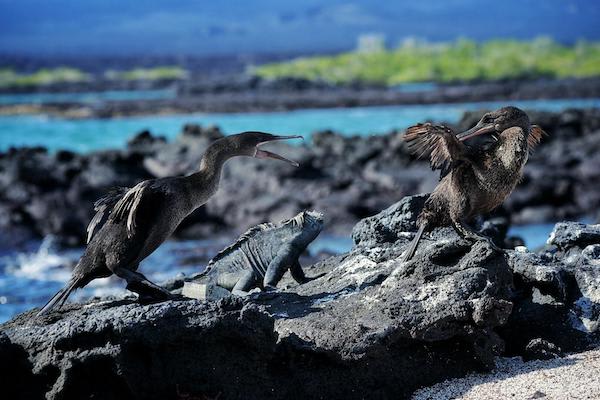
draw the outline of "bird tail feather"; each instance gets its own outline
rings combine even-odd
[[[62,306],[67,299],[71,292],[76,288],[79,281],[78,279],[72,278],[67,285],[57,292],[46,304],[38,313],[37,316],[40,316],[46,314],[56,306],[58,305],[58,308],[62,307]]]
[[[405,255],[402,260],[404,262],[409,261],[414,255],[416,251],[419,242],[424,232],[426,224],[421,224],[418,230]]]

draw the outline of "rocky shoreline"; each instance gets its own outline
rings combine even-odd
[[[211,112],[242,112],[281,111],[308,108],[321,108],[471,102],[501,100],[509,101],[534,99],[587,98],[597,97],[600,92],[600,78],[549,80],[483,82],[444,84],[436,85],[426,89],[405,89],[401,86],[394,88],[357,83],[350,85],[339,86],[297,78],[282,78],[275,80],[268,80],[253,76],[243,75],[223,76],[217,75],[198,79],[164,82],[135,82],[109,88],[121,90],[141,90],[161,88],[170,88],[178,94],[173,98],[148,100],[108,101],[91,104],[73,102],[34,104],[0,105],[0,115],[7,115],[40,113],[69,118],[105,118],[138,115]],[[51,91],[74,92],[85,90],[83,84],[62,84],[47,89]],[[99,90],[98,86],[93,86],[92,90]]]
[[[348,137],[326,131],[314,134],[310,143],[298,146],[283,144],[273,145],[276,151],[298,161],[301,167],[295,168],[278,162],[239,158],[230,161],[226,166],[218,193],[184,222],[177,233],[179,237],[198,238],[216,234],[235,235],[260,222],[282,220],[304,209],[313,208],[326,213],[326,233],[346,234],[359,219],[373,215],[409,194],[430,192],[436,186],[438,173],[431,172],[426,161],[415,162],[401,138],[402,130],[378,136]],[[84,243],[86,226],[92,216],[92,203],[113,186],[131,186],[144,179],[188,173],[196,168],[203,151],[210,142],[222,136],[218,128],[187,125],[176,139],[169,142],[146,131],[133,136],[126,148],[81,154],[65,151],[50,153],[45,148],[22,148],[0,153],[0,242],[5,249],[17,248],[32,239],[54,234],[64,245],[78,246]],[[600,112],[596,110],[569,110],[559,113],[529,112],[534,123],[541,125],[549,134],[531,157],[525,169],[523,180],[496,216],[504,220],[504,225],[551,222],[566,219],[598,219],[600,206],[600,164],[597,155],[600,150]],[[465,129],[473,125],[482,112],[466,113],[456,128]]]
[[[526,359],[554,358],[568,352],[587,350],[599,344],[600,300],[600,226],[565,222],[556,226],[545,249],[535,254],[523,248],[499,253],[483,241],[472,245],[463,241],[449,228],[437,229],[424,239],[413,260],[406,262],[399,261],[415,230],[415,219],[426,196],[408,197],[378,214],[360,221],[353,229],[354,248],[348,253],[332,257],[307,268],[307,274],[326,273],[322,278],[297,287],[288,277],[280,285],[281,291],[244,298],[228,298],[212,303],[186,299],[142,306],[127,298],[69,305],[63,310],[38,319],[33,309],[0,326],[0,351],[3,361],[4,392],[13,397],[61,399],[94,397],[103,398],[289,398],[408,398],[416,389],[473,372],[493,369],[495,355],[520,356]]]

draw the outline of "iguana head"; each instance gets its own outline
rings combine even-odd
[[[299,245],[307,246],[311,242],[317,237],[323,228],[324,224],[322,213],[315,211],[303,211],[295,216],[284,224],[291,227],[293,231],[294,242]]]

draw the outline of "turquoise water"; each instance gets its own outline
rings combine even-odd
[[[173,98],[176,94],[174,90],[166,89],[160,90],[117,90],[98,92],[60,93],[47,93],[43,92],[39,93],[0,94],[0,105],[19,104],[34,104],[57,103],[67,103],[71,102],[82,103],[97,103],[105,101],[145,100],[166,99]]]
[[[395,86],[394,89],[400,92],[408,93],[421,92],[426,92],[436,90],[439,86],[434,82],[418,82],[416,83],[406,83]]]
[[[538,224],[533,224],[517,226],[511,226],[507,234],[509,236],[516,236],[520,237],[524,240],[527,247],[532,251],[542,247],[545,245],[547,240],[555,225],[554,223],[542,223]]]
[[[394,129],[402,129],[416,123],[428,120],[443,121],[455,124],[466,110],[491,109],[510,104],[527,109],[558,111],[568,108],[583,108],[600,107],[600,98],[587,99],[541,100],[506,102],[489,102],[349,108],[325,109],[310,109],[282,112],[172,115],[168,116],[146,116],[122,118],[73,120],[34,115],[0,117],[0,151],[5,150],[11,146],[26,146],[43,145],[51,150],[66,149],[83,152],[99,149],[123,147],[130,136],[144,129],[171,138],[177,134],[184,123],[196,123],[204,125],[216,124],[229,134],[249,130],[258,130],[283,134],[299,134],[309,138],[316,130],[331,129],[347,135],[358,134],[362,135],[384,133]]]

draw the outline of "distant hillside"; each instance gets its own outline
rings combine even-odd
[[[409,41],[392,50],[386,50],[374,40],[366,40],[367,48],[331,56],[304,57],[284,62],[267,64],[254,69],[253,73],[264,78],[294,77],[336,83],[366,82],[391,86],[404,83],[417,82],[436,82],[479,81],[544,77],[555,78],[600,76],[600,42],[588,42],[582,41],[570,46],[560,44],[548,38],[539,38],[531,41],[503,40],[495,40],[479,43],[464,39],[449,43],[433,43]]]

